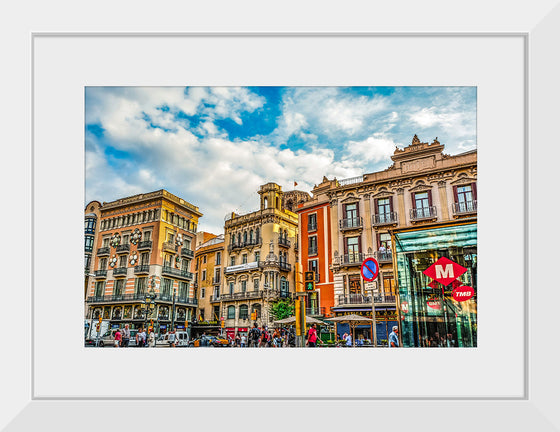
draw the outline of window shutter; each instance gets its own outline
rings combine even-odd
[[[361,237],[358,237],[358,252],[361,253],[362,253],[362,246]]]
[[[415,209],[416,209],[415,192],[412,192],[411,194],[412,204],[412,208]]]
[[[432,204],[432,191],[430,190],[428,190],[428,204],[431,208]]]
[[[477,200],[477,193],[476,182],[475,182],[471,184],[472,190],[473,200]]]
[[[453,186],[453,193],[454,199],[454,203],[458,203],[458,199],[457,186]]]
[[[393,198],[391,195],[389,198],[389,202],[390,212],[392,213],[394,211],[393,208]]]
[[[348,253],[348,238],[344,238],[344,254],[347,255]]]

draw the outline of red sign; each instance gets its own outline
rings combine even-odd
[[[457,280],[456,280],[452,282],[452,287],[455,288],[456,288],[462,285],[461,281]]]
[[[432,281],[429,285],[428,283],[428,286],[434,289],[437,287],[438,283],[436,281]]]
[[[468,286],[462,286],[455,288],[452,292],[453,299],[459,302],[464,301],[471,299],[474,295],[474,290],[472,287]]]
[[[441,283],[445,286],[449,285],[452,282],[467,271],[467,269],[452,261],[447,258],[441,257],[431,266],[426,269],[423,273],[427,276]]]
[[[431,299],[427,301],[427,306],[433,309],[440,310],[441,310],[441,302],[437,299]]]
[[[373,258],[368,258],[363,261],[361,268],[361,273],[364,280],[370,282],[377,278],[379,271],[379,266],[377,261]]]
[[[409,307],[408,302],[404,301],[401,304],[401,309],[404,314],[408,313],[409,309]]]

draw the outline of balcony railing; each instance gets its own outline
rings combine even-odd
[[[362,294],[357,293],[355,294],[343,295],[339,295],[337,299],[338,301],[338,305],[369,304],[371,305],[371,301],[372,297]],[[396,303],[396,297],[389,295],[379,295],[373,297],[375,303]]]
[[[453,213],[457,215],[463,214],[476,213],[477,211],[477,200],[472,200],[474,201],[458,202],[453,203]]]
[[[190,297],[176,297],[176,303],[189,305],[196,306],[198,305],[198,300],[194,298]]]
[[[287,247],[287,248],[291,247],[291,243],[288,239],[281,237],[280,236],[278,242],[279,246]]]
[[[212,284],[214,285],[216,284],[220,284],[221,280],[221,278],[222,277],[218,276],[219,277],[213,276],[212,280]]]
[[[137,250],[144,250],[151,249],[152,247],[152,241],[150,240],[145,241],[139,242],[138,247],[137,245]]]
[[[392,224],[394,224],[398,222],[398,216],[396,212],[388,212],[390,213],[385,213],[377,214],[373,215],[372,222],[373,225],[376,226]]]
[[[326,311],[326,308],[324,307],[317,307],[313,308],[306,308],[306,315],[309,316],[324,316]]]
[[[127,267],[120,267],[113,269],[113,276],[126,275],[127,273]]]
[[[106,277],[107,275],[107,270],[95,270],[94,275],[95,273],[95,277],[102,278]]]
[[[130,244],[123,244],[118,246],[117,245],[116,251],[117,253],[128,252],[130,251]]]
[[[163,242],[162,245],[163,250],[166,251],[174,253],[176,250],[177,246],[172,242]]]
[[[435,206],[428,206],[430,207],[426,207],[415,209],[411,209],[410,212],[410,216],[411,220],[433,219],[437,217],[437,211]]]
[[[193,273],[180,269],[176,269],[172,267],[168,266],[163,266],[162,271],[162,275],[165,276],[170,276],[183,279],[187,279],[191,280],[193,277]]]
[[[237,243],[239,242],[231,243],[228,247],[228,252],[229,252],[247,247],[251,247],[259,245],[263,244],[262,243],[262,238],[260,237],[258,238],[250,239],[244,242]]]
[[[134,267],[134,273],[137,274],[149,274],[149,265],[139,265]]]
[[[220,295],[212,295],[210,298],[210,302],[220,302],[222,298]]]
[[[291,264],[283,262],[280,262],[279,265],[279,267],[281,271],[285,271],[289,272],[293,269],[292,268]]]
[[[313,246],[308,248],[308,255],[310,256],[317,255],[318,251],[318,250],[317,246]]]
[[[262,298],[263,294],[263,290],[253,290],[255,291],[236,292],[238,293],[228,294],[222,294],[221,296],[221,301],[241,300],[258,298]]]
[[[376,260],[380,263],[392,262],[392,252],[381,252],[377,251],[375,254],[375,256]]]
[[[182,257],[191,259],[194,258],[194,252],[191,250],[186,248],[182,248],[181,251],[181,255]]]
[[[108,256],[110,253],[110,247],[101,247],[103,248],[98,248],[97,252],[97,256]]]
[[[357,217],[353,218],[349,218],[343,219],[339,221],[339,226],[341,230],[361,229],[363,226],[363,218],[361,217]]]
[[[117,294],[98,296],[91,296],[87,298],[87,302],[91,303],[106,302],[124,301],[139,300],[145,300],[145,293],[135,293],[133,294]]]
[[[230,266],[226,267],[224,271],[226,274],[231,273],[245,271],[255,270],[262,267],[263,263],[261,261],[255,262],[257,261],[238,265]]]
[[[339,265],[348,265],[346,266],[355,265],[361,265],[365,257],[366,256],[362,253],[353,253],[349,254],[346,254],[342,255],[336,259],[335,258],[335,263]]]

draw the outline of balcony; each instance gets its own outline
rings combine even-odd
[[[142,274],[149,274],[149,265],[139,265],[134,267],[134,273],[135,275]]]
[[[324,307],[316,307],[312,308],[306,308],[306,315],[309,316],[325,316],[326,310],[326,308]]]
[[[96,278],[106,278],[107,276],[107,270],[95,270],[95,272],[94,273]]]
[[[145,301],[145,293],[135,293],[133,294],[116,294],[100,296],[91,296],[87,298],[87,302],[90,303],[115,302],[132,301]]]
[[[318,255],[318,250],[317,246],[313,246],[308,248],[308,256]]]
[[[357,293],[355,294],[343,295],[339,295],[337,299],[338,300],[337,305],[350,305],[367,304],[371,305],[371,301],[372,297]],[[396,301],[396,296],[390,295],[378,295],[373,297],[374,302],[376,304],[394,304]]]
[[[162,271],[162,276],[171,276],[176,278],[192,280],[193,276],[193,273],[180,269],[176,269],[172,267],[168,266],[163,266]]]
[[[172,242],[164,242],[163,241],[162,246],[163,251],[173,253],[177,252],[176,251],[176,245]]]
[[[116,251],[117,253],[130,252],[130,244],[124,244],[117,246]]]
[[[262,244],[262,239],[260,236],[259,238],[255,238],[251,240],[251,239],[244,242],[237,243],[233,243],[228,246],[228,252],[232,252],[233,251],[242,249],[246,247],[252,247],[257,246]]]
[[[279,262],[279,267],[281,271],[291,272],[292,268],[291,264],[283,262]]]
[[[426,207],[415,209],[410,209],[410,217],[411,221],[418,221],[432,219],[437,219],[437,211],[435,206]]]
[[[291,243],[288,239],[281,237],[279,237],[278,244],[283,247],[289,248],[291,247]]]
[[[151,250],[153,242],[150,240],[146,241],[143,241],[138,243],[137,250]]]
[[[109,256],[110,252],[110,247],[101,247],[103,248],[98,248],[97,252],[97,256],[101,257],[102,256]]]
[[[113,276],[126,276],[127,274],[127,267],[120,267],[113,269]]]
[[[190,259],[194,258],[194,251],[190,250],[192,249],[182,248],[180,253],[181,257],[185,258]]]
[[[381,252],[377,251],[376,253],[375,251],[375,258],[378,262],[379,263],[392,263],[392,252]]]
[[[263,290],[253,290],[255,291],[236,292],[238,293],[228,294],[222,294],[221,296],[221,300],[223,301],[227,301],[242,300],[262,298],[263,294]]]
[[[176,297],[176,304],[186,305],[193,306],[198,306],[198,303],[197,299],[190,297]]]
[[[221,280],[221,278],[219,275],[217,278],[215,275],[212,279],[212,284],[215,285],[220,284]]]
[[[357,217],[355,218],[348,218],[340,220],[339,223],[340,230],[344,231],[349,230],[362,229],[363,227],[363,218],[361,217]]]
[[[346,254],[342,255],[336,259],[335,260],[335,264],[347,266],[360,266],[364,260],[365,256],[363,253],[352,253],[350,254]]]
[[[380,226],[384,225],[397,224],[398,222],[398,216],[396,212],[388,212],[390,213],[385,213],[377,214],[373,215],[372,220],[373,227],[374,226]]]
[[[453,203],[453,211],[454,215],[476,214],[477,210],[477,199],[472,201],[461,202],[457,203],[457,202]]]
[[[219,302],[223,299],[222,298],[220,295],[212,295],[210,298],[210,302],[213,303]]]

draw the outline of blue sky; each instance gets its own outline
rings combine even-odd
[[[258,208],[258,186],[271,181],[280,184],[284,190],[292,190],[294,180],[298,183],[297,189],[309,192],[323,177],[343,179],[387,168],[396,147],[402,148],[410,144],[415,133],[424,142],[431,142],[437,137],[449,155],[476,149],[476,87],[87,87],[85,94],[85,133],[86,201],[109,201],[134,194],[165,189],[198,206],[204,215],[198,229],[220,234],[223,230],[224,215],[232,211],[244,213]]]

